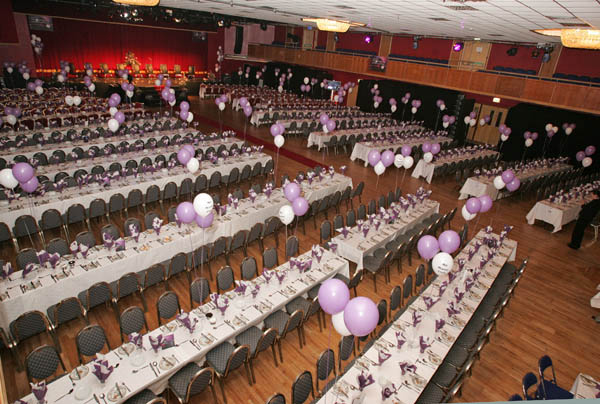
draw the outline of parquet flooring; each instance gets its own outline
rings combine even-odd
[[[600,346],[597,342],[600,326],[590,318],[598,312],[589,306],[589,301],[600,281],[600,243],[575,252],[567,247],[573,224],[568,225],[559,233],[551,235],[549,227],[542,224],[528,225],[524,217],[535,201],[510,198],[495,203],[495,208],[470,223],[470,237],[478,229],[489,224],[493,226],[515,225],[511,237],[518,241],[517,262],[529,256],[529,265],[514,297],[475,366],[471,376],[464,385],[461,397],[455,397],[454,402],[477,402],[507,400],[510,395],[521,391],[521,379],[527,371],[537,372],[537,359],[546,353],[553,358],[559,384],[568,389],[580,371],[600,378]],[[314,316],[305,326],[308,345],[299,350],[297,335],[291,334],[283,343],[284,362],[275,369],[270,352],[262,353],[255,362],[257,383],[249,387],[244,370],[235,371],[226,381],[228,403],[261,404],[275,392],[282,392],[290,400],[292,382],[301,371],[308,369],[314,373],[316,360],[321,352],[329,346],[337,352],[339,337],[329,322],[327,328],[320,333],[317,320]],[[365,168],[361,163],[351,162],[347,154],[325,154],[306,148],[306,139],[287,136],[284,148],[337,169],[346,164],[355,185],[364,180],[363,204],[395,188],[396,172],[393,166],[377,180],[372,168]],[[435,179],[431,186],[410,176],[411,169],[402,182],[402,171],[398,177],[404,193],[413,192],[420,186],[433,189],[432,198],[440,202],[442,213],[464,204],[458,200],[458,187],[453,178]],[[370,276],[358,288],[358,293],[371,298],[376,302],[383,298],[388,299],[393,286],[401,284],[407,274],[412,273],[421,261],[418,257],[410,268],[405,262],[403,273],[392,270],[391,284],[385,284],[383,277],[378,277],[378,294],[374,293]],[[9,403],[30,392],[25,372],[17,372],[11,356],[3,351],[2,360]],[[62,356],[68,371],[77,365],[74,337],[84,323],[75,321],[60,328],[59,336],[63,349]],[[100,308],[90,312],[90,322],[100,324],[106,330],[112,347],[120,345],[119,329],[113,313]],[[157,327],[155,303],[165,288],[160,285],[145,292],[149,309],[146,314],[150,328]],[[191,103],[194,115],[217,120],[216,105],[211,101],[200,101],[194,97]],[[184,275],[170,282],[171,289],[176,291],[184,309],[189,309],[188,285]],[[284,156],[279,156],[278,177],[284,173],[294,174],[309,167]],[[319,233],[309,221],[306,236],[299,230],[300,251],[305,251],[319,241]],[[242,131],[244,126],[243,113],[227,110],[222,114],[224,124]],[[267,142],[273,142],[267,127],[255,128],[248,125],[248,133]],[[22,357],[43,341],[36,336],[19,347]],[[230,259],[237,277],[243,253],[237,252]],[[138,298],[132,297],[120,302],[119,309],[140,303]],[[260,249],[255,242],[247,252],[261,262]],[[193,403],[213,402],[207,392],[193,399]],[[457,231],[464,222],[459,212],[451,224]],[[284,258],[284,235],[280,234],[279,262]],[[226,262],[221,257],[213,265],[213,273]],[[204,121],[199,128],[210,131],[216,130]],[[5,248],[1,254],[4,259],[10,257],[13,252]],[[590,228],[586,235],[585,244],[594,235]],[[275,246],[270,237],[266,246]],[[247,192],[249,183],[241,187]],[[220,403],[223,398],[217,388]],[[120,229],[123,223],[116,221]],[[213,281],[211,288],[216,289]]]

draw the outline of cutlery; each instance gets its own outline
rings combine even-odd
[[[158,363],[155,361],[153,362],[152,363],[156,370],[159,376],[160,373],[160,370],[158,366]]]
[[[131,391],[127,385],[123,382],[121,384],[130,394],[131,392]]]
[[[105,399],[105,395],[106,394],[102,393],[98,396],[105,402],[103,403],[107,404],[106,397]]]
[[[148,365],[150,365],[150,367],[153,371],[155,375],[155,377],[158,377],[158,374],[155,368],[154,367],[152,362]]]
[[[229,325],[235,332],[236,328],[231,324],[230,320],[225,320],[225,324]]]
[[[134,374],[142,370],[143,369],[148,367],[152,365],[151,364],[147,364],[149,365],[146,365],[140,368],[136,369],[135,369],[131,372],[134,373]]]
[[[56,399],[55,401],[58,401],[67,396],[71,394],[71,392],[72,394],[74,390],[72,387],[68,392],[61,396]]]
[[[94,392],[93,397],[97,404],[100,404],[100,402],[96,394]]]
[[[122,358],[115,349],[114,353],[116,357],[117,356],[118,359],[121,360],[122,360]],[[124,352],[126,352],[125,349]]]
[[[176,363],[180,363],[180,362],[177,357],[173,354],[174,355],[170,355],[172,356],[170,357],[174,359]]]
[[[120,390],[119,386],[117,382],[115,382],[115,387],[120,398],[124,398],[123,397]]]

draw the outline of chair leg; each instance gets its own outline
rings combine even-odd
[[[376,294],[377,290],[376,279],[377,274],[375,273],[373,273],[373,279],[374,291]]]
[[[275,343],[274,343],[272,344],[271,344],[273,359],[276,367],[278,367],[278,363],[277,358],[275,347]]]
[[[278,345],[280,360],[282,364],[283,362],[282,350],[281,343],[281,338],[279,337],[277,341]]]
[[[255,376],[254,367],[252,359],[249,359],[250,363],[249,365],[253,383],[256,384],[256,380]]]
[[[221,376],[216,377],[218,378],[220,386],[222,392],[223,400],[224,403],[227,404],[227,400],[224,388],[224,382]]]
[[[254,376],[252,371],[252,374],[251,375],[250,367],[248,359],[244,364],[249,384],[251,386],[253,385],[253,381],[252,380]]]

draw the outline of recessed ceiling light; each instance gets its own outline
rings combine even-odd
[[[474,39],[475,41],[479,41],[482,39],[478,37],[475,37]]]

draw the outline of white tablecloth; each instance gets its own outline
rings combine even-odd
[[[357,159],[364,161],[365,168],[368,164],[368,155],[371,150],[376,150],[381,152],[388,149],[395,149],[404,145],[407,145],[411,147],[415,146],[419,146],[426,142],[435,143],[448,143],[452,141],[452,139],[445,137],[437,137],[435,138],[410,138],[406,140],[400,140],[392,142],[360,142],[356,143],[352,152],[350,159],[353,161]]]
[[[517,243],[511,240],[505,240],[501,253],[487,263],[475,284],[457,305],[461,313],[449,318],[446,309],[451,301],[455,304],[455,287],[460,292],[464,291],[465,276],[468,272],[468,268],[478,264],[481,254],[487,254],[487,246],[482,248],[456,277],[451,283],[448,275],[438,276],[393,324],[373,345],[363,356],[358,358],[355,363],[318,402],[319,404],[350,403],[361,395],[357,379],[361,372],[372,375],[375,382],[363,390],[363,403],[382,403],[382,385],[391,386],[392,382],[396,391],[389,403],[399,402],[406,404],[415,403],[448,353],[486,294],[505,262],[515,259]],[[428,310],[423,297],[435,299],[439,298],[439,288],[443,281],[450,283],[438,301]],[[403,375],[399,366],[401,362],[416,366],[416,371]],[[431,345],[421,354],[418,343],[420,335],[427,339]],[[379,351],[385,351],[392,356],[379,365]],[[439,318],[446,322],[439,332],[435,332],[435,322]],[[397,350],[397,335],[404,335],[406,342]],[[417,313],[423,319],[413,328],[413,313]],[[458,257],[468,258],[465,249]],[[458,265],[455,263],[453,271],[458,272]],[[468,246],[474,244],[473,239]],[[478,236],[483,237],[483,231]]]
[[[464,161],[465,160],[469,160],[480,157],[486,157],[492,155],[498,155],[498,152],[491,150],[484,150],[484,151],[471,154],[448,158],[437,159],[429,164],[422,159],[420,159],[412,173],[412,177],[415,178],[424,177],[428,183],[431,183],[434,172],[436,168],[440,167],[444,164],[448,163]]]
[[[108,353],[105,357],[112,366],[119,365],[102,385],[91,372],[81,379],[75,381],[75,392],[63,399],[56,400],[73,389],[73,381],[68,377],[63,377],[49,384],[46,399],[48,404],[85,402],[103,393],[108,397],[110,391],[115,388],[115,383],[125,383],[128,391],[123,391],[125,397],[118,397],[112,402],[121,403],[147,387],[158,394],[164,391],[171,376],[188,363],[195,362],[200,364],[204,363],[206,354],[212,349],[224,342],[233,340],[238,335],[251,326],[260,326],[268,315],[279,310],[285,310],[285,305],[297,297],[305,295],[311,288],[339,273],[349,277],[348,262],[325,250],[320,263],[313,259],[311,269],[302,275],[296,268],[290,270],[288,262],[280,266],[275,270],[288,272],[281,285],[274,275],[267,284],[262,276],[249,284],[245,296],[238,296],[234,293],[227,294],[231,301],[224,315],[214,307],[212,302],[193,310],[189,315],[192,320],[199,319],[192,334],[176,320],[149,333],[153,337],[173,333],[175,346],[155,353],[151,348],[148,334],[143,337],[144,350],[137,352],[144,356],[137,368],[127,354],[118,348]],[[75,394],[80,392],[83,385],[89,387],[89,394],[81,401],[75,400]],[[260,290],[256,298],[252,298],[249,291],[254,288],[255,282],[260,285]],[[211,325],[205,315],[210,312],[217,321]],[[148,364],[154,361],[158,362],[160,368],[155,372]],[[32,403],[36,402],[32,394],[23,398],[28,402]],[[310,250],[298,258],[305,260],[310,259]],[[165,357],[173,364],[161,363]],[[136,368],[139,373],[132,373]]]
[[[391,224],[382,223],[377,231],[372,225],[366,238],[357,226],[353,227],[346,238],[341,234],[333,238],[335,242],[338,245],[336,253],[342,257],[357,264],[357,270],[363,268],[363,258],[372,253],[378,248],[380,248],[400,234],[403,234],[415,225],[433,214],[439,212],[439,202],[427,199],[423,203],[419,203],[413,208],[409,208],[406,213],[401,214],[400,219]]]
[[[599,292],[591,298],[590,303],[591,307],[600,309],[600,283],[595,290],[598,290]]]
[[[86,207],[96,198],[100,198],[108,202],[112,194],[121,193],[126,197],[131,190],[140,189],[143,193],[150,185],[158,185],[161,190],[169,182],[174,182],[178,185],[186,178],[191,178],[194,182],[196,177],[204,173],[209,179],[213,172],[220,171],[223,175],[228,174],[235,166],[241,171],[244,166],[248,164],[252,166],[258,161],[263,165],[272,158],[268,154],[257,153],[228,160],[215,164],[203,162],[200,170],[192,175],[186,168],[179,166],[167,172],[162,171],[134,178],[130,176],[123,180],[112,182],[109,188],[102,187],[98,184],[84,186],[81,190],[77,187],[68,188],[61,193],[47,193],[42,197],[22,198],[9,204],[5,201],[0,201],[0,221],[4,222],[10,227],[14,226],[16,218],[25,214],[31,215],[39,221],[44,211],[51,208],[56,209],[61,213],[65,213],[72,204],[79,203]]]
[[[505,196],[505,192],[500,193],[493,185],[493,177],[482,176],[478,177],[469,177],[461,189],[459,198],[460,200],[469,198],[470,196],[479,197],[486,194],[490,196],[494,201]],[[522,184],[527,180],[532,180],[536,178],[548,175],[552,173],[569,170],[573,168],[573,166],[566,164],[561,164],[551,168],[531,169],[524,172],[517,172],[515,174],[519,179]]]
[[[547,199],[542,201],[537,202],[534,206],[528,213],[526,217],[528,224],[533,225],[536,220],[541,220],[554,226],[552,233],[559,232],[562,228],[562,226],[572,221],[576,220],[581,210],[581,206],[589,200],[581,199],[573,200],[566,204],[562,203],[552,203]]]
[[[582,373],[580,373],[575,380],[572,387],[570,391],[574,396],[575,399],[593,399],[597,400],[600,396],[600,383],[590,376]]]

